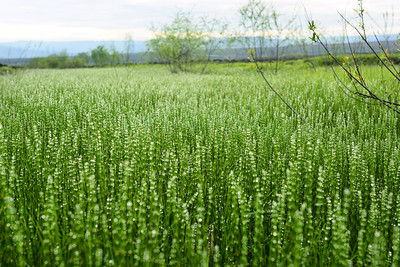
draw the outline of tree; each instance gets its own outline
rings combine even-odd
[[[266,43],[268,39],[268,30],[270,26],[269,16],[267,7],[262,0],[250,0],[246,5],[242,6],[239,10],[240,17],[239,26],[239,31],[237,34],[239,42],[240,43],[245,46],[246,49],[254,49],[255,53],[254,58],[258,61],[264,59],[265,53]]]
[[[100,45],[95,48],[96,49],[91,50],[91,57],[93,61],[96,66],[105,66],[109,61],[109,53],[107,49],[102,45]]]
[[[55,55],[55,58],[57,58],[59,63],[58,64],[63,67],[67,67],[69,59],[69,57],[67,51],[68,50],[63,50],[57,55]]]
[[[124,45],[125,51],[124,58],[123,60],[124,64],[129,65],[131,62],[130,58],[130,54],[134,52],[134,42],[131,34],[126,34],[125,39]]]
[[[228,28],[228,24],[215,18],[211,19],[202,16],[200,25],[203,38],[202,48],[201,53],[202,68],[201,73],[203,74],[208,65],[211,60],[213,55],[229,47],[231,42],[226,38],[226,32]]]
[[[79,57],[75,56],[70,62],[69,67],[76,68],[83,67],[87,66],[87,62],[83,59]]]
[[[203,34],[198,24],[193,19],[189,13],[179,11],[176,14],[171,24],[167,24],[158,29],[152,26],[152,30],[155,38],[147,42],[147,46],[151,53],[152,59],[157,62],[167,65],[171,72],[176,73],[180,71],[193,71],[193,64],[199,59],[200,53],[204,43]]]
[[[115,48],[112,44],[108,51],[108,64],[112,65],[113,66],[117,65],[121,62],[122,58],[122,56]]]
[[[159,28],[151,27],[155,38],[147,42],[147,47],[153,61],[167,65],[171,72],[176,73],[181,71],[185,72],[194,71],[194,65],[201,66],[200,72],[204,73],[214,54],[221,52],[223,48],[229,47],[229,43],[226,38],[226,32],[228,28],[228,24],[218,19],[205,17],[197,18],[188,13],[178,11],[170,24],[166,24]]]
[[[277,72],[279,63],[286,52],[281,49],[289,44],[289,40],[293,37],[293,33],[295,29],[295,15],[286,22],[282,22],[282,16],[272,5],[266,6],[262,0],[249,0],[248,3],[239,9],[240,17],[239,30],[239,39],[244,45],[246,49],[254,49],[254,59],[258,61],[267,59],[267,47],[273,47],[273,54],[268,56],[269,59],[275,60],[275,72]]]
[[[88,65],[90,62],[90,54],[86,52],[80,52],[82,53],[78,53],[74,58],[75,58],[81,62],[85,65]]]
[[[33,68],[74,68],[83,67],[87,65],[87,62],[82,58],[78,56],[73,57],[69,57],[66,50],[64,50],[60,52],[60,53],[47,56],[48,57],[40,57],[34,58],[29,62],[28,67]]]
[[[270,19],[269,28],[267,32],[270,46],[271,44],[275,51],[274,59],[275,61],[275,73],[279,72],[278,71],[278,65],[285,53],[285,51],[281,47],[289,45],[289,42],[293,36],[293,33],[295,29],[295,16],[294,16],[286,22],[282,24],[281,18],[281,14],[277,12],[273,6],[268,9],[270,13],[269,17]]]

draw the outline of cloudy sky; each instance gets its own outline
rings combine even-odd
[[[233,26],[237,24],[238,8],[246,4],[248,0],[200,0],[196,1],[174,0],[2,0],[0,6],[0,42],[6,42],[22,40],[53,41],[98,40],[123,40],[126,34],[131,34],[135,40],[146,40],[152,38],[149,28],[152,24],[159,25],[169,22],[173,16],[178,10],[189,11],[194,15],[206,15],[213,17],[225,18]],[[341,29],[338,12],[342,12],[350,17],[354,16],[353,8],[357,7],[357,0],[337,0],[333,1],[321,0],[278,0],[269,1],[265,3],[272,3],[278,11],[288,17],[296,13],[304,20],[304,12],[303,5],[316,21],[325,28],[327,32],[336,33]],[[376,19],[377,24],[383,24],[382,13],[386,11],[398,13],[394,23],[396,32],[400,31],[400,5],[398,0],[364,0],[364,5],[370,16]]]

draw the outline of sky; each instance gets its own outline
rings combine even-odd
[[[73,41],[94,40],[98,41],[113,40],[124,40],[127,34],[131,35],[134,40],[147,40],[152,38],[152,34],[149,28],[153,25],[158,26],[169,22],[177,11],[191,12],[192,16],[205,16],[223,18],[233,27],[238,23],[238,9],[249,1],[247,0],[200,0],[196,1],[174,0],[0,0],[0,43],[24,40],[35,41]],[[304,7],[316,22],[329,34],[339,34],[342,28],[338,12],[345,14],[350,18],[355,17],[353,9],[357,7],[357,0],[300,0],[289,0],[269,1],[265,0],[267,4],[271,3],[279,13],[283,14],[283,18],[288,18],[296,14],[301,18],[305,27],[305,16]],[[400,3],[396,0],[363,0],[364,6],[370,17],[375,18],[377,24],[383,25],[382,13],[388,11],[391,15],[393,9],[395,16],[393,32],[398,34],[400,30]],[[377,28],[375,24],[371,22],[369,26]]]

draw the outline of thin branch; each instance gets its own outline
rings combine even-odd
[[[397,70],[392,61],[393,60],[390,60],[389,56],[378,38],[374,32],[374,34],[375,38],[382,52],[384,53],[385,57],[390,63],[394,71],[396,72],[397,76],[399,76],[400,78],[400,74]]]
[[[343,20],[348,24],[354,29],[357,31],[357,32],[361,37],[364,42],[378,59],[381,63],[396,79],[400,81],[400,77],[397,76],[386,64],[377,53],[375,50],[368,41],[366,37],[364,37],[360,31],[359,31],[357,27],[351,24],[344,16],[339,13]]]
[[[355,51],[351,45],[349,37],[347,33],[347,24],[345,27],[346,33],[347,43],[350,50],[351,56],[353,60],[353,62],[355,66],[356,70],[362,84],[364,84],[366,87],[366,83],[365,80],[364,80],[362,75],[361,70],[357,61],[357,59],[355,55]]]
[[[353,91],[349,88],[345,84],[339,77],[333,67],[331,66],[332,69],[336,79],[350,92],[353,94],[363,98],[374,99],[372,100],[380,101],[378,98],[373,96],[364,94],[359,92],[355,92]],[[380,100],[387,104],[396,106],[400,107],[400,104],[385,100],[382,99]],[[358,101],[362,102],[366,104],[375,105],[379,105],[384,103],[371,103],[362,101],[353,97],[352,98]],[[356,89],[358,88],[354,85]],[[352,81],[353,83],[355,82],[353,81]]]
[[[358,99],[349,94],[340,86],[339,87],[343,92],[347,96],[359,102],[370,105],[380,105],[380,103],[372,103],[364,101],[360,99]],[[347,89],[347,90],[353,94],[358,95],[357,92],[355,92],[348,88],[345,84],[339,77],[333,67],[332,68],[333,72],[335,76],[336,80],[338,80],[343,87]]]
[[[387,102],[389,101],[383,100],[381,99],[377,96],[365,85],[356,78],[347,68],[342,65],[336,57],[332,54],[327,47],[322,41],[318,35],[317,35],[314,30],[313,32],[316,37],[317,42],[321,44],[324,49],[328,54],[335,62],[338,65],[349,75],[349,77],[357,83],[367,91],[370,95],[371,96],[366,96],[366,98],[371,98],[376,100],[380,102],[400,115],[400,111],[390,106],[395,104],[391,103]],[[397,102],[395,105],[397,106]]]
[[[266,78],[263,72],[260,68],[256,60],[255,61],[253,55],[250,55],[258,70],[258,71],[262,76],[264,80],[267,84],[280,99],[291,109],[294,114],[298,116],[301,120],[306,122],[305,119],[304,119],[289,105],[280,95],[273,87],[270,83]]]

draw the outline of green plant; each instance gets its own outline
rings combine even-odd
[[[103,45],[99,45],[94,49],[90,51],[92,61],[94,62],[95,66],[103,66],[110,65],[114,66],[120,64],[120,63],[122,56],[112,45],[109,49]]]
[[[70,57],[65,50],[57,54],[52,55],[45,57],[38,57],[31,59],[27,65],[30,68],[50,68],[54,69],[75,68],[86,67],[88,63],[89,58],[86,53],[81,53],[74,57]]]
[[[187,72],[188,71],[193,71],[194,62],[198,61],[203,44],[203,34],[198,24],[194,22],[189,13],[177,12],[171,24],[164,25],[159,29],[153,27],[152,30],[155,37],[146,44],[151,52],[151,55],[154,61],[167,65],[170,71],[174,73],[181,71]]]
[[[18,68],[15,68],[7,66],[0,66],[0,75],[6,75],[16,73],[18,70]]]
[[[400,179],[400,122],[389,110],[356,102],[336,90],[334,77],[323,67],[316,66],[316,71],[282,68],[278,74],[269,76],[270,84],[280,84],[279,94],[314,126],[310,129],[285,107],[271,90],[266,90],[256,74],[245,70],[245,64],[239,63],[232,66],[213,65],[215,72],[208,75],[187,74],[177,77],[158,65],[145,65],[137,67],[131,79],[123,79],[112,73],[114,69],[124,76],[125,68],[98,68],[51,70],[26,70],[18,84],[12,75],[0,76],[0,252],[0,265],[39,266],[65,265],[93,266],[178,265],[197,266],[280,265],[284,266],[399,265]],[[380,66],[369,65],[363,69],[374,83],[379,81]]]
[[[263,79],[271,90],[275,93],[288,108],[298,117],[302,120],[304,121],[304,120],[282,97],[274,88],[269,81],[268,81],[258,63],[255,59],[255,51],[254,49],[250,49],[247,54],[250,61],[255,64],[257,71],[259,72]]]
[[[224,35],[224,33],[227,28],[227,24],[215,19],[210,19],[204,16],[198,20],[189,13],[181,12],[176,13],[172,23],[163,25],[160,29],[153,26],[152,30],[155,37],[147,42],[149,54],[152,61],[166,65],[172,73],[185,72],[194,72],[196,66],[200,65],[200,72],[204,73],[213,55],[221,50],[223,46],[228,47],[225,40],[221,39]]]

